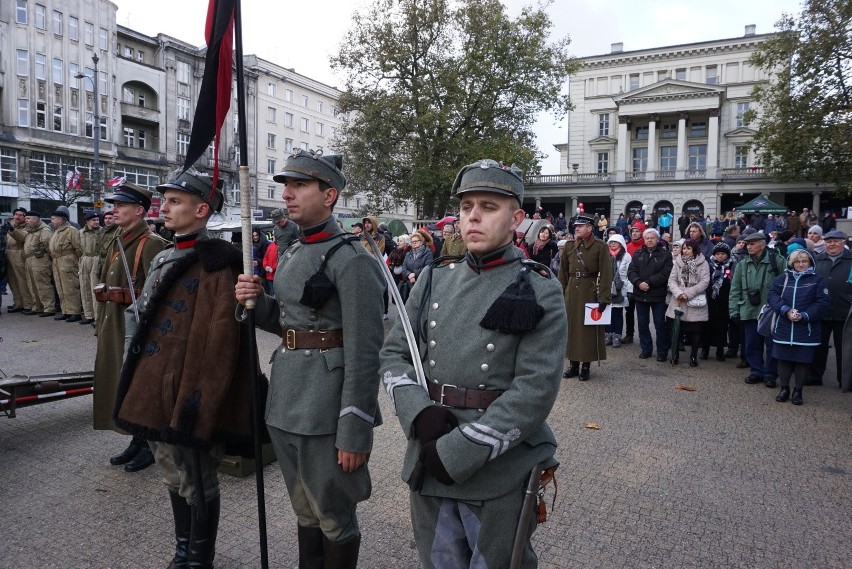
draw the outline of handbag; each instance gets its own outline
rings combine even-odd
[[[703,307],[707,305],[707,300],[706,293],[702,293],[691,299],[687,301],[687,307]]]
[[[757,318],[757,332],[765,337],[771,337],[775,324],[775,320],[777,315],[768,303],[762,306]],[[785,277],[784,286],[782,290],[782,297],[788,283],[789,277],[789,273]]]

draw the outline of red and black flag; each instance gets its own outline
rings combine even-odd
[[[209,0],[209,4],[205,32],[207,47],[205,68],[194,116],[191,135],[184,166],[184,171],[192,166],[204,153],[214,140],[213,185],[216,189],[219,172],[219,155],[220,131],[230,105],[232,77],[232,57],[235,8],[236,0]]]

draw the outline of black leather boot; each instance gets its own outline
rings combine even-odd
[[[581,381],[588,381],[590,378],[590,363],[584,362],[580,368],[578,380]]]
[[[568,369],[563,372],[563,378],[571,378],[579,376],[579,362],[571,361]]]
[[[716,355],[716,360],[722,362],[726,361],[725,351],[721,348],[717,348]]]
[[[709,346],[705,347],[702,347],[700,355],[700,359],[703,360],[707,360],[709,356],[709,352],[710,350]]]
[[[170,491],[169,494],[174,518],[176,547],[174,557],[167,569],[186,569],[188,566],[189,545],[192,525],[192,511],[190,506],[185,499],[175,492]]]
[[[358,560],[361,537],[359,536],[342,543],[336,543],[329,540],[323,535],[324,562],[323,569],[356,569]]]
[[[207,516],[204,520],[199,520],[197,506],[193,504],[191,508],[192,524],[189,546],[189,555],[186,567],[190,569],[212,569],[215,555],[215,548],[220,512],[220,500],[218,496],[206,502]]]
[[[792,394],[791,401],[793,405],[802,405],[803,403],[802,393],[802,389],[798,389],[794,388]]]
[[[783,386],[780,390],[778,394],[775,399],[778,402],[786,402],[789,398],[790,394],[790,390],[788,386]]]
[[[143,443],[142,447],[133,459],[125,465],[124,470],[131,473],[142,470],[154,464],[155,460],[152,452],[147,444]]]
[[[311,528],[297,525],[298,533],[299,569],[323,569],[323,562],[324,540],[321,528]]]
[[[141,449],[144,442],[139,439],[133,438],[127,448],[121,453],[110,458],[110,464],[116,466],[129,463],[138,453]]]

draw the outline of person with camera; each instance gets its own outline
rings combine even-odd
[[[757,318],[762,307],[766,302],[773,282],[785,269],[785,259],[768,248],[765,236],[762,232],[754,232],[743,239],[748,254],[737,263],[731,285],[729,301],[729,312],[731,320],[742,324],[744,353],[750,369],[750,375],[744,380],[748,384],[764,383],[769,388],[775,388],[778,374],[777,361],[772,354],[772,338],[763,336],[757,332]]]

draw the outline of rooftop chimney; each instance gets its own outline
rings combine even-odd
[[[623,52],[623,42],[619,42],[617,43],[612,43],[611,46],[611,53],[619,53]]]
[[[756,33],[756,26],[755,24],[745,25],[745,34],[743,34],[747,37],[750,36],[754,36]]]

